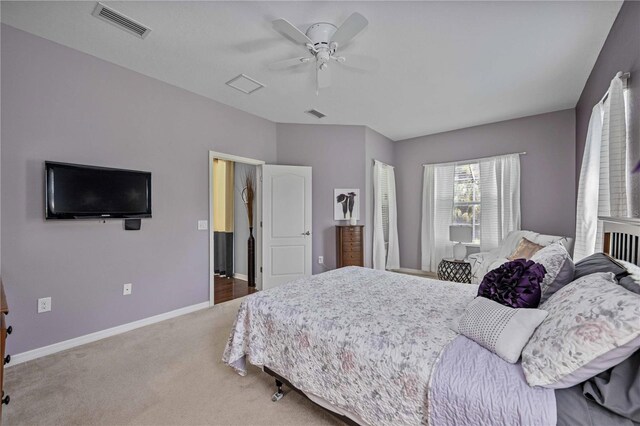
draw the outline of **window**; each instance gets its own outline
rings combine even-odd
[[[453,224],[468,225],[472,227],[473,243],[479,245],[481,237],[480,223],[481,207],[480,176],[479,162],[457,165],[456,164],[454,178],[454,191]]]
[[[381,167],[379,174],[379,183],[381,191],[382,217],[382,221],[383,231],[384,237],[385,247],[388,248],[389,236],[389,202],[388,167]]]

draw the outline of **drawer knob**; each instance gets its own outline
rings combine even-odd
[[[10,363],[11,361],[11,355],[6,355],[4,359],[4,363],[5,365]]]
[[[8,405],[10,401],[10,397],[11,396],[7,395],[3,397],[1,401],[3,405]]]
[[[12,334],[13,329],[12,326],[9,326],[6,330],[6,332],[8,335]]]

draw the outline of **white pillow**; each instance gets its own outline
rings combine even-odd
[[[548,312],[537,309],[524,309],[508,307],[489,299],[482,297],[476,297],[465,309],[465,313],[451,325],[453,330],[464,335],[502,358],[509,363],[516,363],[520,357],[522,350],[535,330],[546,317]]]
[[[629,273],[630,275],[635,281],[640,282],[640,266],[634,264],[626,261],[616,259],[616,261],[623,265]]]
[[[603,272],[584,276],[562,288],[541,306],[550,314],[532,336],[522,353],[522,366],[528,383],[532,386],[540,386],[550,388],[568,388],[609,369],[628,357],[640,347],[640,296],[628,291],[617,284],[613,272]]]

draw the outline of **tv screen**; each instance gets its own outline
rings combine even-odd
[[[133,218],[151,218],[151,173],[148,172],[52,162],[45,162],[46,214],[46,219]]]

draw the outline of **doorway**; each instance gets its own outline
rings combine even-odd
[[[209,197],[209,220],[210,306],[245,296],[261,289],[262,285],[262,276],[261,272],[262,260],[260,223],[261,217],[261,167],[264,161],[209,151],[210,186]]]

